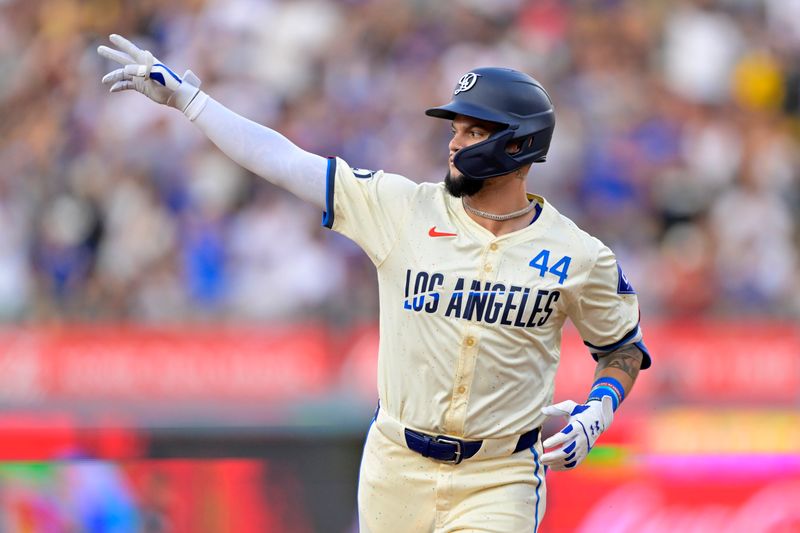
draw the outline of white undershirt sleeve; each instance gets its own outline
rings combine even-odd
[[[324,210],[326,205],[326,180],[328,164],[327,159],[301,149],[278,132],[238,115],[210,97],[204,108],[193,121],[216,146],[235,162],[259,176]]]

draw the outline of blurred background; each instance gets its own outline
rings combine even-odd
[[[134,93],[109,95],[98,80],[113,67],[94,53],[112,31],[128,37],[179,72],[191,67],[214,98],[247,117],[276,129],[310,152],[341,156],[352,166],[396,172],[418,181],[440,181],[446,169],[448,124],[424,117],[423,109],[446,102],[458,77],[475,66],[509,66],[530,73],[547,87],[557,106],[557,126],[547,164],[534,166],[528,186],[613,249],[639,294],[645,338],[654,358],[597,449],[579,471],[548,474],[548,507],[541,531],[800,532],[800,123],[800,0],[455,0],[441,3],[413,0],[0,0],[0,460],[0,532],[356,531],[355,495],[361,447],[376,402],[377,290],[373,265],[353,243],[320,227],[320,213],[230,162],[180,114]],[[556,400],[585,397],[595,366],[572,328],[566,329]]]

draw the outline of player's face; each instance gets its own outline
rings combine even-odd
[[[448,192],[454,197],[471,196],[480,191],[483,187],[485,180],[478,180],[466,177],[456,168],[453,161],[456,153],[461,149],[485,140],[500,127],[493,123],[461,115],[457,115],[453,120],[451,127],[452,136],[449,145],[449,167],[445,179],[445,185]]]

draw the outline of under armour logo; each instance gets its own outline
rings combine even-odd
[[[471,72],[466,74],[461,77],[455,90],[454,95],[458,94],[462,92],[470,90],[475,84],[477,80],[480,75]]]

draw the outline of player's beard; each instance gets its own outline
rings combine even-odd
[[[444,181],[446,189],[450,195],[456,198],[461,198],[463,195],[469,197],[477,193],[483,188],[485,180],[476,179],[467,177],[462,174],[455,176],[448,170]]]

